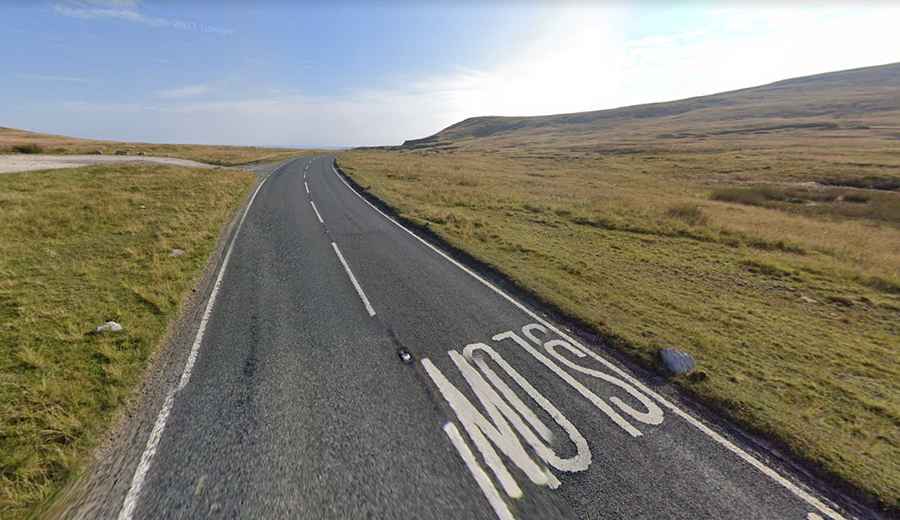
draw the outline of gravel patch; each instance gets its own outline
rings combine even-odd
[[[39,170],[71,168],[98,164],[148,162],[160,164],[202,168],[218,168],[217,166],[189,160],[165,157],[147,156],[115,156],[93,155],[55,155],[33,154],[16,154],[12,155],[0,155],[0,174]]]

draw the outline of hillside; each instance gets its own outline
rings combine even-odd
[[[19,129],[0,127],[0,154],[12,154],[17,153],[67,155],[77,154],[144,155],[168,157],[192,160],[222,166],[231,166],[257,162],[282,160],[301,154],[300,150],[284,148],[272,148],[249,146],[135,143],[101,140],[85,139],[33,132]]]
[[[429,137],[406,141],[402,147],[408,149],[499,149],[528,145],[533,149],[558,149],[570,152],[597,153],[652,147],[688,146],[702,148],[721,143],[748,143],[758,147],[775,140],[816,138],[895,145],[900,138],[900,63],[885,65],[790,79],[756,87],[675,101],[579,113],[528,117],[474,117],[455,124]]]

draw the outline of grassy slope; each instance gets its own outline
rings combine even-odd
[[[223,166],[232,166],[258,162],[284,160],[301,154],[301,150],[294,149],[239,146],[172,144],[130,143],[82,139],[44,134],[0,127],[0,154],[16,153],[16,147],[37,146],[32,153],[67,154],[91,154],[101,152],[106,155],[112,155],[118,152],[126,152],[129,156],[141,153],[145,155],[162,156],[193,160]]]
[[[765,98],[782,111],[797,99],[789,89],[783,100],[771,92],[742,91],[741,96],[757,99],[748,108],[729,103],[719,119],[709,112],[679,115],[699,138],[658,138],[677,124],[667,117],[622,120],[627,137],[617,134],[616,125],[574,129],[556,126],[544,136],[534,127],[475,138],[470,134],[455,141],[444,134],[411,150],[359,150],[339,154],[339,162],[350,175],[416,223],[425,224],[454,245],[498,268],[525,287],[619,341],[618,346],[653,364],[658,347],[675,346],[693,353],[706,379],[677,381],[742,422],[785,441],[792,449],[878,497],[889,508],[900,506],[900,192],[819,185],[823,182],[864,185],[874,177],[887,187],[900,182],[900,150],[892,131],[875,125],[900,99],[882,99],[879,89],[857,84],[847,96],[831,87],[816,90],[814,82],[794,80],[818,106],[818,113],[830,113],[828,99],[866,98],[859,106],[886,108],[827,117],[848,128],[864,119],[869,129],[847,130],[797,128],[767,133],[729,133],[713,135],[710,128],[742,127],[745,121],[727,117],[739,110],[761,122]],[[845,88],[853,81],[840,77]]]
[[[584,156],[598,153],[633,153],[648,149],[682,148],[697,152],[719,149],[724,145],[751,150],[773,146],[785,149],[808,146],[810,140],[820,140],[820,146],[833,140],[865,147],[885,148],[900,141],[900,63],[793,79],[753,88],[671,102],[583,113],[530,117],[476,117],[457,123],[428,138],[406,142],[410,146],[444,150],[503,151],[533,155],[543,152],[549,155]]]
[[[214,247],[222,225],[231,217],[255,180],[253,174],[235,171],[216,171],[142,165],[125,165],[0,175],[0,457],[0,517],[23,517],[53,494],[84,463],[84,459],[141,376],[142,370],[200,273]],[[126,331],[111,335],[87,335],[95,326],[109,319],[121,322]],[[168,256],[173,247],[187,251],[182,257]]]

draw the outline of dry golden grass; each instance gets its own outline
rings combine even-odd
[[[283,160],[300,155],[304,151],[295,149],[240,146],[171,144],[131,143],[82,139],[37,133],[14,129],[0,127],[0,154],[19,153],[80,154],[90,154],[101,153],[105,155],[112,155],[116,154],[162,156],[193,160],[221,166],[232,166],[252,163]]]
[[[347,173],[410,220],[429,227],[453,245],[497,268],[519,284],[616,340],[615,344],[646,362],[655,364],[657,348],[672,345],[692,353],[707,379],[677,381],[751,427],[785,441],[794,451],[877,496],[887,507],[898,508],[900,484],[900,223],[893,219],[847,217],[838,199],[815,207],[785,203],[783,207],[758,206],[711,200],[713,191],[763,182],[781,186],[830,178],[851,180],[873,172],[900,179],[900,157],[890,147],[820,147],[809,141],[802,147],[720,147],[699,152],[688,147],[656,147],[644,142],[644,152],[580,154],[562,150],[538,150],[526,144],[504,150],[468,148],[451,152],[362,150],[339,153],[339,163]],[[900,192],[880,192],[872,194],[900,205]],[[847,168],[848,163],[877,165]]]
[[[141,164],[108,166],[0,175],[0,518],[27,518],[83,466],[86,456],[141,378],[142,371],[205,265],[224,223],[228,221],[254,182],[254,175],[243,171],[192,169]],[[107,320],[120,321],[125,329],[122,333],[107,335],[86,334]],[[185,250],[183,256],[169,256],[173,247]]]

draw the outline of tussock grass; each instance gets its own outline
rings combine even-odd
[[[698,226],[706,224],[708,222],[708,218],[703,211],[701,207],[695,204],[681,204],[670,207],[665,214],[673,218],[684,222],[692,226]]]
[[[860,218],[886,221],[900,226],[900,193],[866,190],[832,188],[824,186],[807,187],[770,185],[756,185],[752,186],[732,186],[713,190],[711,196],[713,200],[768,207],[805,214],[816,214],[844,218]]]
[[[12,153],[85,154],[123,155],[142,155],[161,156],[193,160],[221,166],[231,166],[262,162],[286,160],[299,155],[304,151],[296,149],[243,146],[134,143],[82,139],[31,132],[15,129],[0,127],[0,154]]]
[[[0,518],[27,517],[81,467],[87,454],[140,379],[142,370],[158,345],[169,322],[198,277],[216,243],[220,228],[231,216],[253,183],[253,175],[245,172],[200,170],[150,165],[120,165],[0,175]],[[105,320],[116,320],[124,326],[124,332],[106,335],[87,334]],[[182,257],[168,256],[174,247],[187,251]]]
[[[818,190],[776,184],[812,182],[823,177],[855,179],[865,174],[845,168],[847,163],[881,163],[896,160],[872,149],[834,148],[814,152],[808,147],[761,150],[657,148],[629,153],[579,154],[560,149],[534,151],[527,143],[506,151],[350,151],[339,154],[339,163],[349,175],[412,221],[427,225],[444,239],[507,274],[514,281],[619,341],[619,346],[647,363],[655,363],[658,348],[672,345],[691,352],[708,378],[676,380],[741,422],[786,442],[794,451],[875,495],[893,509],[900,499],[900,279],[900,227],[895,219],[869,213],[847,215],[845,207],[864,207],[880,195],[895,197],[896,193],[861,192],[867,202],[811,198]],[[828,209],[786,201],[798,193]]]
[[[829,184],[839,186],[847,186],[865,189],[887,190],[894,191],[900,191],[900,178],[888,176],[869,175],[864,177],[847,179],[841,178],[830,178],[821,180],[823,184]]]
[[[25,144],[16,145],[12,146],[12,151],[16,153],[27,154],[38,154],[44,152],[43,148],[38,145],[34,143],[29,143]]]

